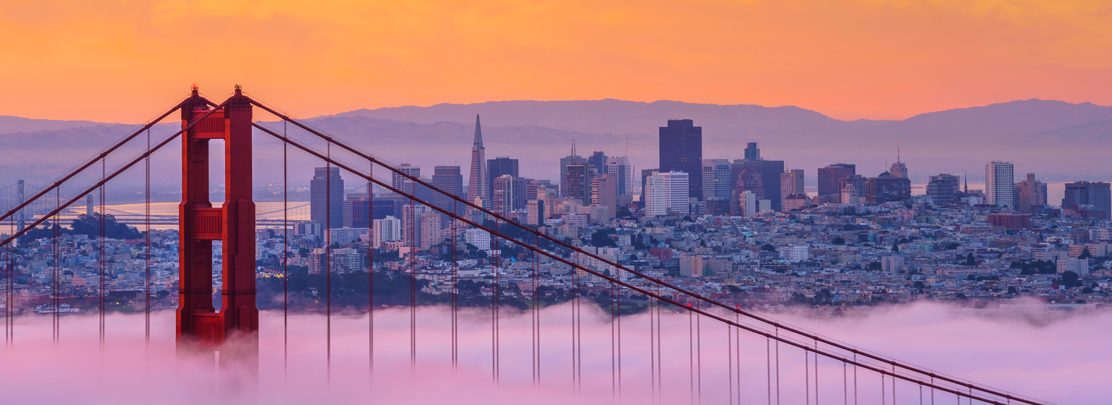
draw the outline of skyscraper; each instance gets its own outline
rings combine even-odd
[[[448,195],[438,192],[434,192],[431,202],[433,205],[450,210],[454,207],[461,216],[465,209],[464,204],[453,204],[453,200],[450,196],[464,197],[461,170],[460,166],[435,166],[432,181],[432,185],[437,188],[446,192]]]
[[[760,160],[760,153],[757,142],[749,142],[744,152],[744,160]]]
[[[412,182],[405,177],[395,172],[392,172],[392,186],[395,188],[407,193],[412,192],[412,184],[406,182]],[[394,167],[399,171],[413,177],[420,178],[420,167],[414,166],[409,163],[402,163],[400,166]]]
[[[909,179],[895,176],[887,172],[883,172],[877,177],[868,179],[865,185],[865,197],[868,204],[872,205],[881,204],[886,202],[905,201],[911,198],[911,185]]]
[[[946,206],[955,202],[954,197],[960,190],[960,181],[959,176],[950,174],[941,174],[930,176],[930,180],[927,186],[926,191],[927,196],[931,199],[932,203],[937,206]]]
[[[338,167],[316,167],[310,186],[310,208],[311,220],[333,229],[343,228],[344,184]]]
[[[575,145],[574,141],[573,141],[570,155],[560,159],[560,182],[561,194],[565,197],[569,197],[569,186],[567,177],[568,167],[569,165],[580,164],[586,164],[588,160],[576,154]]]
[[[889,171],[890,175],[900,178],[908,178],[908,170],[905,164],[900,161],[900,157],[899,148],[897,150],[897,161],[892,164]]]
[[[780,174],[781,184],[780,190],[781,196],[781,200],[785,199],[788,195],[797,194],[804,194],[804,171],[801,169],[792,169]]]
[[[679,119],[677,120],[668,120],[668,126],[659,128],[659,159],[661,172],[682,172],[688,175],[689,198],[703,199],[702,182],[702,128],[694,126],[692,119]]]
[[[1047,191],[1046,184],[1037,180],[1034,173],[1028,173],[1025,181],[1020,182],[1015,184],[1015,194],[1016,210],[1025,213],[1032,213],[1039,207],[1047,206]]]
[[[703,159],[703,171],[702,175],[705,205],[705,213],[712,215],[725,215],[729,214],[730,208],[731,193],[734,187],[731,181],[731,162],[727,159]]]
[[[818,197],[828,196],[838,196],[840,191],[838,186],[839,180],[856,174],[855,165],[851,164],[838,163],[832,164],[817,170],[818,184]],[[833,198],[837,201],[837,197]]]
[[[606,163],[608,158],[603,151],[595,151],[592,155],[587,158],[587,161],[597,174],[602,174],[606,173]]]
[[[1112,212],[1112,194],[1110,184],[1105,182],[1096,182],[1080,181],[1065,184],[1065,193],[1062,202],[1062,209],[1079,211],[1082,206],[1091,206],[1093,208],[1104,212],[1104,218],[1109,219]]]
[[[780,174],[784,172],[784,162],[780,161],[759,159],[760,160],[735,160],[731,166],[732,185],[737,186],[737,177],[740,172],[744,170],[752,171],[759,174],[763,195],[759,198],[770,200],[771,208],[777,210],[781,210],[781,179]]]
[[[689,186],[688,181],[690,176],[686,173],[673,171],[664,173],[656,173],[647,177],[645,185],[646,194],[645,215],[650,216],[657,216],[671,214],[684,215],[689,213],[690,207]]]
[[[503,175],[509,175],[513,177],[519,177],[519,163],[518,159],[512,159],[508,157],[497,157],[494,159],[489,159],[487,162],[487,174],[490,180],[489,190],[493,190],[494,180]]]
[[[622,196],[632,196],[633,183],[632,168],[627,157],[611,157],[607,159],[604,173],[614,177],[618,183],[617,195]]]
[[[597,177],[592,180],[592,205],[594,205],[606,207],[606,220],[614,218],[616,213],[618,194],[617,196],[618,183],[617,178],[613,177],[608,174],[604,174]]]
[[[1012,162],[993,161],[986,164],[985,185],[986,204],[1002,207],[1015,208],[1014,195],[1014,168]]]
[[[593,177],[591,167],[585,162],[582,163],[570,164],[565,167],[565,185],[563,188],[564,197],[577,199],[585,206],[590,204],[591,192],[590,188]]]
[[[481,198],[484,200],[489,200],[489,193],[490,179],[487,170],[485,155],[485,148],[483,147],[480,121],[478,115],[476,115],[476,121],[473,146],[472,149],[471,164],[467,197],[468,201],[474,201],[475,198]]]

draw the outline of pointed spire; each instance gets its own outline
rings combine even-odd
[[[571,150],[571,155],[569,156],[576,156],[576,150],[575,141],[576,140],[572,139]]]
[[[475,130],[474,141],[473,146],[478,147],[483,147],[482,140],[481,128],[479,116],[477,113],[476,118]]]

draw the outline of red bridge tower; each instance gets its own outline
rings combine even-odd
[[[177,338],[180,343],[195,343],[205,347],[219,345],[234,334],[241,335],[257,349],[258,311],[256,307],[255,258],[255,207],[252,197],[252,101],[243,95],[238,85],[233,96],[226,101],[223,108],[217,110],[182,135],[182,201],[179,207],[179,304],[177,311]],[[209,198],[209,140],[223,140],[225,149],[225,198],[222,208],[213,208]],[[195,85],[192,94],[181,107],[183,129],[190,122],[212,111],[212,103],[200,96]],[[222,240],[222,304],[219,312],[215,311],[212,300],[213,240]]]

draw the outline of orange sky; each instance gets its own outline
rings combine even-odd
[[[616,98],[643,101],[663,99],[723,104],[798,105],[838,118],[904,118],[918,113],[1029,98],[1112,104],[1112,1],[1022,1],[980,0],[890,1],[886,0],[590,1],[451,0],[395,1],[184,0],[166,1],[116,0],[0,0],[0,114],[40,118],[143,122],[181,98],[194,81],[212,98],[223,98],[237,82],[252,95],[301,117],[365,108],[524,99],[549,100]]]

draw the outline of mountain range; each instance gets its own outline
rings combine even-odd
[[[747,142],[758,142],[764,159],[784,160],[788,168],[804,168],[808,184],[813,186],[815,169],[836,162],[856,163],[859,175],[876,176],[898,158],[909,167],[913,183],[923,183],[931,173],[969,173],[970,183],[979,183],[987,160],[1014,161],[1017,179],[1032,171],[1045,181],[1111,180],[1112,164],[1106,157],[1112,146],[1112,107],[1033,99],[927,113],[900,120],[838,120],[804,108],[701,104],[671,101],[637,102],[610,99],[583,101],[510,101],[366,109],[304,119],[313,126],[392,163],[408,162],[422,167],[422,174],[430,176],[434,165],[459,165],[466,177],[476,115],[481,115],[487,157],[508,156],[519,159],[521,176],[545,179],[558,179],[558,159],[569,154],[574,145],[579,156],[602,150],[609,156],[629,156],[637,170],[657,167],[657,128],[674,118],[690,118],[703,128],[703,158],[740,158]],[[122,138],[139,126],[75,121],[33,120],[15,117],[0,117],[0,151],[6,157],[0,165],[0,187],[21,178],[43,185]],[[155,174],[168,187],[177,183],[180,154],[175,142],[156,155]],[[280,164],[280,144],[262,133],[256,135],[256,168]],[[290,182],[305,183],[311,175],[310,167],[320,162],[291,151]],[[279,170],[256,170],[257,183],[281,181]],[[156,141],[175,131],[176,123],[166,123],[156,126],[151,135]],[[130,158],[142,152],[146,137],[140,137],[122,153]],[[290,130],[291,137],[305,140],[306,133]],[[280,131],[279,123],[262,123]],[[219,183],[219,171],[214,169],[214,184]],[[121,158],[109,161],[109,167],[125,160]]]

